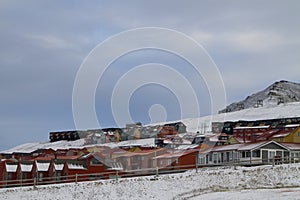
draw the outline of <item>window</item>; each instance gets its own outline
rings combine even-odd
[[[26,173],[22,173],[22,177],[23,181],[25,179],[27,179],[27,174]]]
[[[246,151],[248,152],[244,151],[240,153],[240,154],[242,158],[246,158],[250,157],[250,152]]]
[[[167,165],[171,165],[172,164],[172,160],[170,159],[167,160]]]
[[[275,157],[276,151],[269,151],[269,159],[271,159]]]
[[[153,160],[153,167],[156,167],[158,165],[156,163],[158,162],[155,160]]]
[[[43,181],[43,173],[39,173],[38,175],[38,179],[40,182]]]
[[[92,158],[90,161],[90,165],[102,165],[102,162],[99,160],[95,158]]]
[[[7,180],[12,180],[12,173],[8,172],[7,176]]]
[[[260,157],[260,150],[256,150],[252,152],[252,156],[255,157]]]

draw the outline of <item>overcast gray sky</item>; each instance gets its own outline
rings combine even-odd
[[[296,0],[231,1],[227,0],[191,1],[65,1],[57,0],[33,1],[2,0],[0,4],[0,87],[1,94],[0,115],[0,151],[27,142],[48,141],[48,131],[75,129],[72,112],[72,91],[76,75],[84,59],[94,47],[109,37],[129,29],[144,27],[159,27],[173,29],[181,32],[193,38],[204,47],[220,70],[225,85],[228,103],[243,99],[248,95],[263,89],[275,81],[283,79],[300,83],[300,12],[300,1]],[[135,66],[151,62],[161,63],[173,67],[178,70],[190,81],[196,91],[200,105],[201,115],[211,114],[209,108],[210,102],[207,87],[202,78],[196,76],[185,61],[169,53],[150,50],[145,50],[125,56],[114,62],[98,85],[96,96],[96,108],[98,118],[102,127],[116,126],[111,112],[110,101],[113,87],[123,74]],[[166,88],[156,85],[146,85],[135,92],[130,100],[130,111],[134,120],[147,123],[151,121],[148,112],[152,105],[160,104],[165,107],[166,113],[162,113],[159,106],[152,107],[152,112],[159,112],[164,116],[160,119],[175,120],[181,118],[178,100],[175,95]]]

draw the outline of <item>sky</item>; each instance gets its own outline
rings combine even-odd
[[[116,118],[122,118],[122,114],[117,113],[125,101],[133,122],[140,121],[144,124],[161,121],[178,120],[184,117],[194,117],[212,114],[212,103],[210,87],[225,89],[226,104],[241,100],[253,93],[262,90],[277,80],[287,80],[300,83],[300,53],[300,2],[296,0],[233,1],[229,0],[186,1],[73,1],[47,0],[43,1],[33,0],[20,1],[14,0],[2,0],[0,4],[0,108],[0,150],[8,149],[22,143],[44,141],[48,141],[48,133],[51,131],[100,128],[82,126],[78,127],[74,121],[74,107],[72,107],[74,86],[82,65],[88,59],[91,52],[107,39],[129,30],[147,27],[157,27],[181,33],[191,38],[201,46],[212,60],[222,79],[223,85],[211,83],[207,84],[207,79],[213,80],[217,75],[213,73],[209,75],[199,75],[188,61],[171,52],[154,49],[143,49],[120,56],[109,65],[97,84],[94,94],[95,111],[100,127],[126,126],[125,124],[116,122]],[[116,90],[120,93],[113,93],[115,86],[127,88],[134,81],[148,80],[129,94],[127,90]],[[179,98],[183,91],[183,96],[195,95],[197,99],[198,107],[191,103],[185,103]],[[177,77],[175,72],[189,82],[193,90],[185,92],[184,83]],[[138,66],[145,65],[150,63],[157,63],[152,66],[144,67],[145,71],[134,76]],[[149,81],[152,79],[165,79],[171,85],[164,85]],[[119,47],[115,44],[114,48],[107,48],[107,53],[115,53]],[[162,72],[151,72],[158,64]],[[189,51],[195,59],[201,53]],[[163,37],[160,42],[169,41],[173,37]],[[183,48],[184,45],[175,40],[173,44]],[[169,73],[163,72],[163,66],[168,66]],[[126,46],[128,41],[124,40],[118,44]],[[87,115],[80,118],[89,119]],[[98,55],[100,59],[106,56]],[[79,85],[85,85],[83,80]],[[112,110],[112,101],[115,106]],[[151,73],[146,73],[148,68]],[[176,90],[170,90],[171,86]],[[200,110],[199,113],[192,110]]]

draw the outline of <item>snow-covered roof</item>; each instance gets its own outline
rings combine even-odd
[[[273,138],[277,138],[284,137],[288,136],[291,132],[284,132],[286,133],[276,134],[271,137]]]
[[[24,172],[31,172],[32,170],[33,164],[22,164],[20,165],[21,167],[21,171]]]
[[[300,150],[300,144],[298,143],[280,143],[289,149],[292,150]]]
[[[239,129],[265,129],[271,127],[269,126],[253,126],[247,127],[239,126],[241,127],[237,127],[233,128],[238,130]]]
[[[11,164],[5,163],[7,173],[8,172],[16,172],[17,170],[18,165],[16,164]]]
[[[111,168],[109,169],[114,170],[123,170],[123,168],[122,163],[116,162],[111,164]]]
[[[198,147],[200,145],[196,144],[192,144],[188,145],[180,145],[174,149],[182,150],[189,149],[193,149]]]
[[[86,170],[86,169],[82,164],[72,163],[67,163],[69,169],[77,169]]]
[[[229,145],[215,146],[215,147],[210,150],[212,151],[227,151],[236,150],[246,145],[244,144],[231,144],[233,145]]]
[[[50,164],[50,162],[40,162],[36,161],[37,171],[41,172],[45,172],[48,171]]]
[[[300,126],[300,124],[289,124],[284,126],[287,128],[291,128]]]
[[[63,170],[64,164],[62,164],[54,163],[54,169],[57,171],[62,171]]]
[[[264,141],[260,142],[251,144],[247,144],[238,149],[240,151],[244,151],[257,149],[263,146],[268,144],[273,143],[278,144],[276,145],[283,147],[281,148],[287,149],[287,147],[285,147],[285,146],[278,143],[274,141]]]

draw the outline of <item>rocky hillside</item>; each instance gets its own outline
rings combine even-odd
[[[249,96],[245,99],[239,102],[236,102],[231,104],[224,109],[220,111],[218,113],[232,112],[244,109],[255,107],[271,107],[276,106],[283,103],[298,102],[300,101],[300,83],[295,83],[282,80],[283,81],[276,82],[265,89],[250,96]]]

